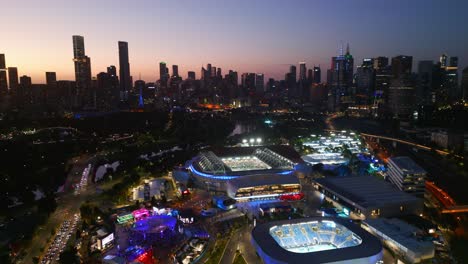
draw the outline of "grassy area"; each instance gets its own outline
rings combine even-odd
[[[243,254],[237,254],[233,262],[233,264],[247,264],[247,263],[242,255]]]

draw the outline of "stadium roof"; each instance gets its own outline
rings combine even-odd
[[[328,263],[369,257],[380,254],[382,250],[382,246],[379,240],[375,237],[355,224],[352,223],[345,220],[333,218],[303,218],[301,219],[287,220],[264,223],[256,226],[252,232],[252,237],[256,244],[260,247],[262,251],[270,257],[281,262],[288,263]],[[345,227],[362,239],[362,243],[356,246],[306,253],[297,253],[289,251],[280,246],[270,234],[269,230],[273,227],[288,224],[295,224],[303,222],[316,221],[322,221],[324,220],[333,221]]]
[[[238,155],[239,156],[244,156],[253,155],[256,149],[263,148],[267,148],[276,153],[290,160],[295,163],[299,163],[303,162],[298,152],[295,151],[291,146],[283,145],[274,145],[270,146],[263,146],[241,147],[213,147],[209,149],[215,153],[219,157],[230,157]]]
[[[349,177],[329,177],[316,179],[315,181],[330,191],[342,196],[363,207],[376,207],[387,204],[407,202],[410,201],[420,200],[420,199],[410,194],[401,191],[389,183],[371,176],[351,176]]]
[[[229,184],[237,188],[251,187],[267,185],[286,184],[300,184],[299,180],[293,172],[288,174],[260,174],[242,177],[231,180]]]
[[[427,172],[417,164],[410,158],[405,156],[401,156],[399,157],[393,157],[389,159],[389,162],[393,162],[400,169],[405,173],[410,174],[424,174]]]

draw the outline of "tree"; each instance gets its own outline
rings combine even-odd
[[[80,263],[79,258],[77,255],[77,250],[73,247],[69,247],[61,253],[59,259],[59,263],[64,264],[78,264]]]

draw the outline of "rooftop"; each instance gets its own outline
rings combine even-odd
[[[366,224],[374,228],[389,237],[396,242],[406,248],[414,252],[424,251],[433,249],[434,245],[431,241],[425,241],[417,238],[414,234],[422,231],[419,229],[401,220],[395,218],[389,219],[381,218],[379,219],[375,219],[365,220]]]
[[[405,156],[401,156],[399,157],[393,157],[389,159],[389,162],[392,162],[397,166],[403,171],[409,174],[424,174],[427,172],[417,164],[410,158]]]
[[[377,207],[384,204],[397,203],[419,200],[420,199],[410,194],[401,191],[389,183],[371,176],[352,176],[348,177],[335,177],[321,178],[314,180],[319,184],[328,189],[364,207]]]

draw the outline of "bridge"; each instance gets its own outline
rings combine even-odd
[[[449,194],[437,186],[436,186],[434,182],[428,181],[427,180],[425,185],[427,190],[443,205],[443,208],[441,212],[444,214],[453,213],[464,213],[468,212],[468,205],[457,205],[453,198],[450,197]]]
[[[452,153],[445,151],[437,149],[436,149],[426,146],[416,143],[415,143],[405,140],[385,136],[377,135],[363,133],[359,134],[364,137],[380,139],[387,140],[411,146],[420,149],[428,151],[434,150],[437,153],[441,155],[448,155]],[[460,155],[454,155],[454,157],[461,159],[465,158],[464,157]]]

